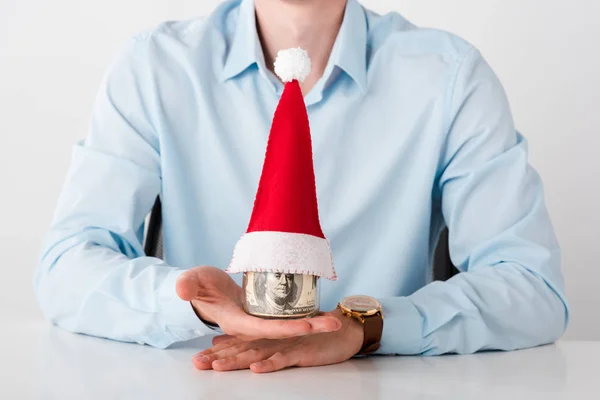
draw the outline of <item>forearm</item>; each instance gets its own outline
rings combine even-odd
[[[107,231],[93,230],[72,237],[54,246],[41,261],[36,274],[35,290],[38,301],[45,316],[54,323],[69,331],[129,342],[145,343],[160,348],[164,348],[176,342],[188,340],[213,331],[197,318],[188,302],[180,300],[175,293],[175,281],[182,270],[170,266],[158,259],[149,257],[130,258],[105,246],[96,245],[111,239]]]
[[[143,42],[132,40],[126,45],[105,76],[94,105],[89,133],[85,140],[74,147],[72,161],[36,273],[35,290],[41,309],[50,320],[68,330],[125,341],[145,343],[158,347],[166,347],[172,343],[192,338],[212,331],[199,321],[188,302],[179,299],[175,291],[175,282],[181,270],[155,258],[145,257],[142,242],[144,220],[161,189],[161,168],[160,139],[155,126],[154,91],[143,88],[143,79],[151,74]]]
[[[539,345],[555,341],[564,331],[566,323],[566,305],[552,287],[541,277],[516,264],[505,263],[494,266],[481,267],[458,275],[446,282],[433,282],[410,296],[381,299],[385,312],[384,329],[380,354],[416,354],[435,355],[447,353],[471,353],[482,350],[511,350]]]
[[[478,51],[471,48],[456,65],[456,76],[451,82],[445,145],[432,200],[439,203],[449,234],[449,245],[452,262],[462,273],[445,282],[433,282],[407,297],[382,299],[385,314],[381,353],[420,354],[467,353],[489,349],[509,350],[534,346],[555,341],[563,332],[569,317],[560,265],[560,252],[544,202],[542,183],[536,172],[527,163],[527,141],[516,132],[505,93],[498,79]]]

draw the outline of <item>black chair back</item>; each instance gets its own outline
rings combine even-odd
[[[452,263],[450,256],[448,237],[449,233],[447,228],[445,228],[440,235],[434,254],[433,267],[432,265],[433,271],[432,277],[434,281],[445,281],[459,273],[459,272]]]
[[[144,243],[144,250],[146,255],[152,257],[163,258],[162,223],[162,204],[159,196],[157,196],[150,214],[148,226]]]

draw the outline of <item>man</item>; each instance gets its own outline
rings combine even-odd
[[[355,0],[245,0],[224,3],[206,20],[169,23],[135,37],[113,64],[99,92],[88,137],[74,148],[73,160],[35,278],[36,294],[43,312],[51,321],[71,331],[161,347],[215,332],[210,325],[218,325],[227,336],[216,337],[214,346],[193,359],[197,369],[273,371],[290,366],[309,366],[343,362],[361,351],[366,335],[362,325],[334,308],[349,293],[377,297],[385,315],[378,354],[417,354],[470,353],[487,349],[511,350],[552,342],[562,335],[568,320],[558,247],[545,206],[541,181],[527,162],[527,142],[515,129],[505,94],[494,73],[476,49],[449,33],[415,27],[396,13],[380,16],[363,9]],[[240,307],[239,275],[235,281],[223,272],[250,213],[263,159],[270,120],[283,87],[271,71],[276,51],[292,47],[305,48],[312,58],[312,72],[302,85],[310,121],[322,227],[330,240],[339,281],[321,283],[321,307],[333,311],[312,319],[288,321],[263,320],[246,315]],[[143,220],[158,193],[163,202],[165,260],[146,257],[142,250]],[[427,283],[433,248],[443,227],[448,225],[451,259],[461,273],[446,282]]]
[[[264,278],[263,289],[259,295],[259,298],[264,299],[263,305],[268,313],[272,315],[283,315],[288,312],[293,307],[290,303],[293,299],[294,274],[286,273],[268,273],[266,274],[261,274]]]

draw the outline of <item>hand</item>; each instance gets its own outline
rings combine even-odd
[[[178,296],[185,301],[190,301],[197,314],[205,321],[218,324],[225,334],[231,335],[243,340],[251,340],[268,338],[273,339],[287,338],[325,332],[332,332],[340,329],[342,325],[338,318],[329,314],[325,314],[312,318],[289,320],[270,320],[258,318],[246,314],[242,308],[242,290],[226,272],[215,267],[205,266],[199,266],[183,272],[177,280],[176,289]]]
[[[283,339],[277,339],[245,340],[226,335],[215,337],[213,341],[213,347],[197,354],[193,359],[194,366],[201,370],[231,371],[250,368],[254,373],[263,373],[272,372],[293,366],[304,367],[326,365],[340,363],[349,359],[360,351],[364,338],[364,331],[361,323],[353,319],[344,316],[337,310],[332,313],[342,324],[342,328],[335,332]]]

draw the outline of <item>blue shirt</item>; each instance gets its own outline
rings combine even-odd
[[[348,0],[344,19],[323,77],[305,97],[311,127],[320,214],[324,232],[330,241],[339,282],[321,282],[321,308],[331,310],[342,297],[356,293],[374,296],[382,302],[385,315],[381,354],[415,354],[468,353],[484,349],[516,349],[555,341],[564,331],[568,315],[560,266],[560,252],[545,206],[541,179],[527,162],[527,141],[516,131],[503,88],[480,52],[461,39],[441,31],[417,28],[395,12],[381,17]],[[70,331],[161,347],[214,332],[197,319],[189,304],[175,294],[175,279],[184,270],[201,264],[227,268],[235,244],[247,226],[262,166],[271,120],[283,87],[266,66],[256,30],[252,0],[224,2],[206,19],[167,23],[133,38],[113,63],[98,93],[87,138],[74,147],[72,162],[36,274],[35,289],[41,308],[48,319]],[[142,245],[145,217],[159,193],[163,200],[164,260],[145,256]],[[432,255],[438,235],[448,225],[451,260],[462,273],[445,282],[431,282]]]

